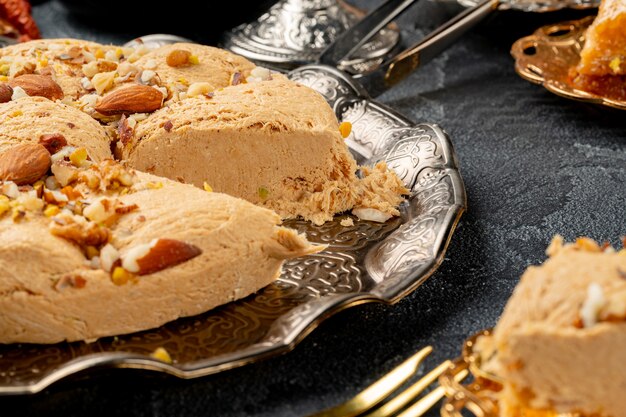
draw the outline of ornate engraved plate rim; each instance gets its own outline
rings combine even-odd
[[[411,196],[401,207],[402,216],[381,225],[363,221],[355,231],[363,234],[355,240],[348,232],[346,244],[341,241],[343,228],[336,234],[338,220],[316,229],[312,239],[333,238],[327,256],[313,255],[285,265],[285,275],[276,284],[266,288],[251,301],[241,300],[209,313],[207,318],[187,318],[182,327],[193,328],[196,322],[203,323],[237,310],[228,310],[229,306],[243,304],[243,309],[262,298],[270,304],[296,295],[302,303],[276,307],[279,314],[262,328],[263,334],[257,341],[224,353],[202,356],[206,349],[200,351],[198,360],[170,364],[151,358],[145,349],[138,352],[106,350],[111,344],[96,342],[94,347],[82,351],[82,346],[49,346],[60,353],[52,357],[41,355],[25,361],[31,367],[52,360],[51,369],[9,383],[1,382],[7,369],[0,369],[0,395],[30,394],[38,392],[58,381],[74,374],[96,368],[130,368],[156,371],[187,379],[216,373],[290,351],[324,319],[343,309],[368,302],[394,303],[415,289],[436,270],[442,260],[455,227],[466,206],[465,190],[451,142],[443,130],[432,124],[416,124],[389,108],[370,99],[360,85],[338,70],[321,66],[307,66],[291,73],[291,78],[317,89],[335,110],[339,118],[352,121],[354,134],[347,141],[361,163],[373,163],[382,159],[403,178],[411,190]],[[326,289],[325,293],[313,293],[305,286],[293,286],[289,274],[315,274],[315,270],[323,272],[310,278],[312,283],[325,282],[311,290]],[[135,336],[142,339],[172,331],[168,325]],[[359,286],[348,286],[342,279],[356,273]],[[292,227],[311,227],[307,222],[295,221]],[[129,343],[120,345],[132,347],[133,335],[129,335]],[[307,268],[307,261],[317,269]],[[380,141],[387,143],[382,150]]]

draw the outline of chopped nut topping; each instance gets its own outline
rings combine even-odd
[[[149,84],[151,80],[153,80],[156,75],[156,72],[152,70],[145,70],[141,72],[140,80],[142,84]]]
[[[19,195],[19,190],[17,184],[11,181],[3,181],[0,187],[0,193],[10,198],[15,199],[20,196]]]
[[[250,83],[253,82],[268,81],[272,79],[271,72],[269,69],[262,67],[258,66],[253,69],[252,70],[249,77],[247,77],[246,81]]]
[[[606,305],[606,300],[603,289],[600,285],[593,283],[589,285],[587,292],[587,296],[580,310],[580,317],[582,321],[583,327],[588,328],[594,326],[598,321],[600,310]]]
[[[74,189],[74,187],[68,185],[62,188],[61,191],[62,194],[66,195],[69,200],[76,200],[83,197],[83,196],[80,192],[80,191]]]
[[[87,282],[82,276],[78,275],[68,275],[61,277],[57,282],[54,287],[56,291],[61,291],[68,288],[75,288],[80,289],[86,286]]]
[[[72,164],[77,167],[82,167],[90,164],[86,164],[88,161],[88,156],[87,152],[85,148],[78,148],[72,152],[69,157]]]
[[[14,87],[16,88],[12,88],[12,91],[11,100],[15,101],[16,100],[23,97],[28,97],[28,95],[25,90],[21,87],[19,86]]]
[[[213,92],[214,88],[210,83],[206,82],[197,82],[190,85],[187,91],[187,97],[194,97],[212,92]]]
[[[117,74],[116,71],[112,71],[108,72],[102,72],[97,74],[93,76],[91,82],[97,93],[101,95],[108,90],[114,85],[114,80]]]
[[[137,74],[139,72],[139,68],[135,65],[132,64],[128,62],[124,62],[120,64],[119,64],[117,68],[117,71],[120,76],[120,77],[124,77],[128,75],[132,76]]]
[[[155,59],[149,59],[143,64],[143,68],[148,69],[153,69],[157,68],[158,64]]]
[[[348,217],[346,217],[340,221],[340,224],[345,227],[349,227],[354,226],[354,222],[352,218]]]
[[[120,257],[119,251],[112,245],[109,243],[103,246],[100,252],[100,261],[102,269],[108,272],[112,271],[115,264],[119,261]]]
[[[55,205],[61,207],[65,206],[69,201],[69,199],[67,195],[61,192],[56,190],[52,190],[44,189],[43,192],[43,198],[46,203]]]
[[[264,200],[268,198],[269,194],[269,191],[264,187],[260,187],[258,190],[258,194],[260,198]]]
[[[50,226],[50,230],[53,235],[60,237],[78,244],[80,247],[91,246],[99,247],[109,242],[110,237],[110,233],[108,229],[100,226],[94,222],[88,221],[83,217],[66,213],[62,213],[57,216],[53,217]]]
[[[57,182],[60,186],[64,187],[75,180],[78,175],[78,170],[71,163],[67,161],[62,160],[52,163],[51,170]]]
[[[352,209],[352,213],[357,216],[361,220],[372,221],[376,222],[383,223],[390,219],[392,215],[373,208],[368,208],[360,207]]]
[[[118,125],[118,135],[119,139],[124,145],[128,144],[131,140],[133,136],[134,128],[129,125],[128,118],[123,114]]]
[[[104,197],[100,197],[87,206],[83,211],[83,215],[88,219],[97,223],[102,224],[110,225],[120,216],[136,210],[139,207],[135,204],[131,205],[126,205],[122,202],[116,199],[112,200]]]

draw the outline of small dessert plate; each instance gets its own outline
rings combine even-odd
[[[580,52],[585,42],[585,31],[593,21],[594,17],[590,16],[580,20],[569,21],[542,27],[532,35],[520,39],[513,44],[511,53],[515,59],[515,70],[523,78],[531,82],[542,85],[549,91],[565,98],[599,104],[619,109],[626,110],[626,101],[616,99],[584,91],[575,86],[570,75],[570,70],[576,66],[580,60]]]
[[[461,356],[454,360],[450,368],[440,376],[439,381],[445,392],[446,398],[443,403],[440,411],[441,417],[464,417],[468,412],[477,417],[501,417],[497,397],[502,388],[502,380],[498,376],[491,372],[485,364],[490,358],[491,352],[481,351],[479,339],[483,337],[489,338],[492,334],[491,328],[477,333],[466,340],[463,345]],[[474,381],[468,384],[459,383],[454,376],[464,369],[469,369]],[[541,416],[547,417],[582,417],[578,414],[547,412]],[[540,414],[531,414],[535,416],[540,417]]]

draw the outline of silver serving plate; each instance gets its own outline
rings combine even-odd
[[[342,227],[339,220],[349,216],[342,215],[320,227],[304,221],[287,221],[286,225],[306,233],[310,241],[329,244],[324,252],[286,262],[282,276],[274,283],[242,300],[225,305],[202,315],[180,319],[153,330],[116,337],[107,337],[92,343],[75,342],[52,345],[17,344],[0,346],[0,394],[31,394],[42,390],[57,381],[82,371],[103,367],[133,368],[157,371],[183,378],[193,378],[219,372],[289,351],[324,319],[344,308],[366,302],[394,303],[415,289],[436,270],[441,262],[454,229],[466,205],[465,189],[450,140],[438,126],[424,123],[415,124],[387,107],[371,100],[361,86],[339,71],[324,66],[308,66],[291,73],[291,78],[315,89],[325,96],[340,120],[353,123],[352,135],[346,141],[360,164],[369,164],[384,160],[399,175],[412,193],[401,206],[401,216],[382,224],[354,219],[354,226]],[[158,347],[164,347],[175,360],[171,365],[149,356]]]
[[[365,13],[341,0],[280,0],[264,14],[254,21],[241,25],[226,33],[222,41],[223,47],[247,58],[278,69],[291,69],[303,64],[315,62],[322,51],[335,40],[337,36],[356,23]],[[395,27],[387,27],[382,29],[357,51],[349,61],[343,62],[343,66],[359,73],[359,68],[369,68],[380,64],[384,56],[391,52],[400,39],[399,30]]]

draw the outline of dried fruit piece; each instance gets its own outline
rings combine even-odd
[[[50,155],[44,146],[37,144],[23,144],[10,149],[0,154],[0,180],[11,181],[18,185],[32,184],[44,176],[50,167],[51,163]]]
[[[122,266],[128,271],[140,275],[150,274],[177,265],[193,258],[201,254],[201,249],[194,245],[181,241],[170,239],[155,239],[151,243],[137,246],[131,249],[126,255],[123,260]]]
[[[166,131],[169,132],[171,131],[173,127],[173,123],[169,120],[165,122],[163,126]]]
[[[88,160],[88,156],[87,152],[85,148],[77,148],[71,153],[69,157],[70,161],[74,166],[79,167],[83,166],[86,162]]]
[[[236,72],[232,74],[230,80],[230,84],[234,86],[237,85],[241,84],[246,82],[246,80],[242,73],[238,72]]]
[[[31,6],[29,2],[25,0],[14,0],[10,1],[0,1],[0,15],[20,32],[19,41],[23,42],[40,38],[40,34],[36,24],[31,14]]]
[[[162,93],[154,88],[149,86],[139,85],[132,85],[112,92],[103,98],[99,104],[95,106],[95,110],[104,115],[112,115],[126,113],[149,113],[159,109],[162,105],[164,97]]]
[[[339,130],[341,135],[343,138],[347,138],[350,134],[352,129],[352,126],[350,122],[342,122],[339,126]]]
[[[55,216],[60,213],[60,209],[57,205],[51,204],[49,204],[45,209],[43,213],[45,214],[43,215],[47,217],[51,217]]]
[[[170,364],[173,362],[171,357],[167,350],[166,349],[162,347],[157,347],[149,356],[160,361]]]
[[[179,67],[186,66],[191,64],[190,59],[192,55],[189,51],[177,49],[170,52],[167,57],[166,60],[167,65],[174,67]]]
[[[125,115],[122,115],[118,125],[118,136],[120,141],[125,145],[132,139],[133,135],[134,129],[129,125],[128,120]]]
[[[0,103],[5,103],[11,101],[13,92],[13,88],[8,84],[7,83],[3,83],[1,84],[0,85]]]
[[[119,266],[116,266],[113,270],[111,277],[112,280],[115,285],[123,285],[134,278],[134,275],[123,268]]]
[[[53,134],[45,134],[40,136],[39,143],[45,147],[51,155],[56,153],[62,149],[63,147],[67,146],[67,141],[63,135],[59,133]]]
[[[47,98],[53,101],[63,99],[64,95],[63,91],[59,85],[50,76],[35,74],[25,74],[14,78],[8,83],[14,90],[17,86],[21,88],[30,96],[39,96]]]

